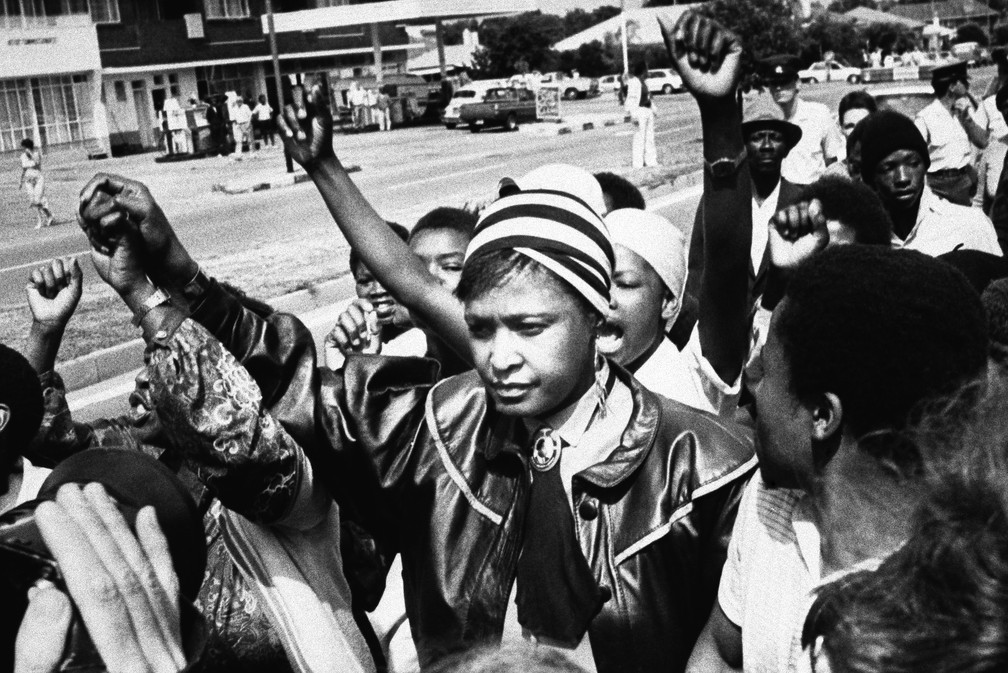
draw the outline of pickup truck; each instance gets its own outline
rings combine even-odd
[[[599,80],[578,75],[570,76],[562,72],[550,72],[542,75],[539,81],[542,86],[558,87],[561,97],[567,100],[590,98],[600,95]]]
[[[495,88],[487,90],[482,103],[463,104],[459,111],[459,121],[463,124],[467,124],[471,132],[476,133],[482,129],[494,126],[500,126],[509,131],[516,130],[520,122],[536,120],[536,93],[530,89],[510,88]]]

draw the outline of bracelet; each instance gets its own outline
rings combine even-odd
[[[198,267],[196,274],[182,289],[182,295],[189,303],[194,303],[200,300],[209,291],[211,280],[203,270]]]
[[[165,292],[160,289],[156,289],[154,293],[149,296],[143,303],[133,318],[132,323],[135,327],[139,327],[144,317],[152,310],[156,307],[170,302],[170,298]]]

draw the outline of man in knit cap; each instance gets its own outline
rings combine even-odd
[[[875,113],[865,120],[861,144],[861,179],[877,192],[893,222],[893,247],[913,249],[934,256],[962,248],[979,250],[997,255],[1001,253],[992,223],[981,210],[954,204],[936,195],[926,183],[925,177],[931,162],[927,143],[912,120],[899,113],[887,110]]]

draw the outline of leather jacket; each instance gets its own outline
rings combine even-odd
[[[470,372],[437,382],[437,363],[427,359],[352,355],[341,372],[323,372],[283,387],[318,386],[314,393],[315,440],[309,458],[341,507],[347,507],[387,554],[402,553],[407,611],[422,666],[432,664],[446,654],[475,644],[500,640],[520,552],[530,476],[527,434],[520,420],[494,413],[476,373]],[[608,460],[581,472],[574,477],[574,508],[581,548],[598,580],[612,594],[588,629],[597,671],[681,671],[713,606],[739,499],[757,464],[750,439],[732,425],[643,389],[624,369],[613,368],[630,388],[634,407],[620,446]],[[261,330],[231,329],[249,318],[231,305],[232,317],[216,321],[225,336],[239,341],[231,351],[265,355]],[[289,390],[294,398],[305,399],[304,390]]]

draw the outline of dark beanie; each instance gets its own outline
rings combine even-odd
[[[912,120],[900,113],[890,110],[879,110],[863,120],[864,127],[861,139],[861,173],[863,181],[869,185],[874,185],[874,173],[879,163],[893,152],[900,150],[911,150],[919,153],[926,167],[931,165],[927,143]]]

